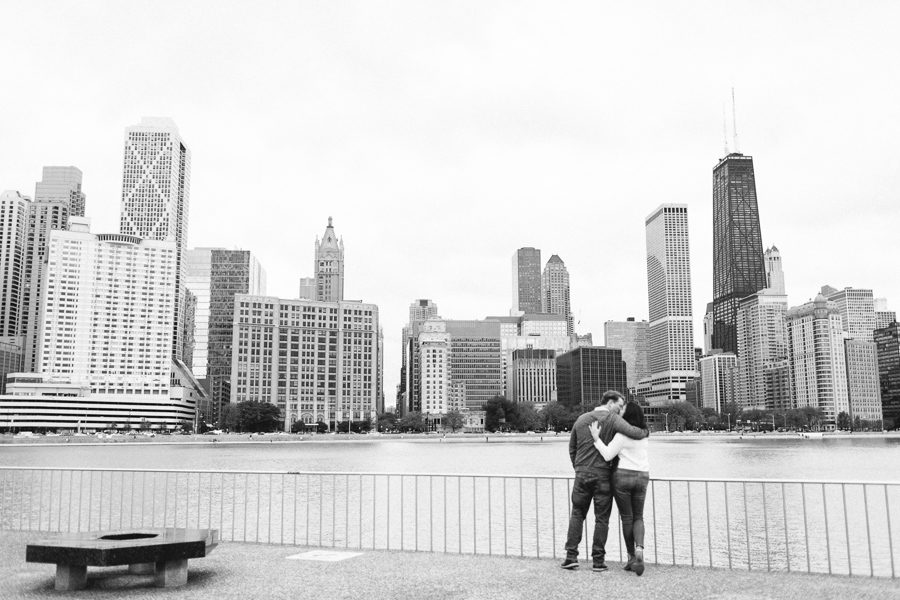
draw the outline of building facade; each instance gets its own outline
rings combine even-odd
[[[557,396],[559,402],[571,407],[592,408],[599,402],[604,392],[611,390],[619,391],[624,396],[628,394],[626,368],[620,349],[600,347],[581,347],[557,356]]]
[[[687,205],[664,204],[646,218],[647,267],[649,316],[648,331],[648,364],[650,376],[638,383],[638,392],[652,407],[686,400],[686,385],[696,377],[696,365],[693,338],[691,280]]]
[[[567,352],[574,347],[573,340],[574,336],[568,335],[568,322],[564,316],[551,314],[534,314],[528,313],[517,316],[490,316],[485,319],[499,323],[501,347],[503,382],[503,393],[508,400],[515,402],[522,401],[517,396],[517,389],[514,384],[513,363],[513,353],[517,350],[553,350],[556,355]],[[555,395],[555,381],[553,391]]]
[[[844,340],[844,344],[849,404],[849,415],[854,422],[858,419],[871,425],[877,424],[880,430],[882,418],[882,407],[878,366],[877,347],[874,341],[869,341],[849,338]]]
[[[21,315],[20,333],[24,336],[24,350],[22,370],[30,372],[35,369],[37,362],[37,350],[40,325],[38,321],[41,299],[41,284],[46,264],[46,252],[50,231],[58,229],[68,229],[69,216],[83,216],[85,207],[85,195],[82,191],[82,172],[76,167],[47,166],[43,168],[42,180],[36,183],[34,200],[28,207],[27,237],[23,264],[24,282]]]
[[[574,335],[574,319],[571,308],[569,274],[563,261],[558,255],[554,254],[548,261],[542,273],[542,308],[541,312],[565,317],[567,322],[567,335]]]
[[[823,416],[823,426],[830,431],[836,428],[838,415],[842,412],[849,412],[849,403],[844,342],[845,336],[841,322],[841,316],[835,304],[826,300],[820,293],[814,301],[787,310],[786,321],[792,398],[795,408],[811,407],[821,409]]]
[[[344,300],[344,247],[342,239],[338,239],[334,231],[331,217],[328,217],[328,224],[321,240],[316,239],[314,272],[316,285],[316,300],[322,302],[338,302]]]
[[[512,258],[512,315],[519,312],[530,313],[540,313],[543,309],[541,287],[542,283],[541,266],[541,255],[540,250],[532,247],[524,247],[516,250]]]
[[[485,403],[497,396],[503,394],[503,373],[500,330],[499,323],[486,320],[445,320],[446,330],[450,337],[450,360],[451,386],[457,386],[465,390],[465,408],[472,410],[480,410]]]
[[[885,429],[900,429],[900,324],[894,322],[884,328],[879,329],[874,332],[874,337],[876,348],[882,408],[882,416]]]
[[[767,287],[755,182],[755,175],[752,157],[734,152],[719,161],[713,172],[713,348],[733,353],[737,353],[737,340],[736,323],[738,301]]]
[[[451,370],[450,357],[451,353],[450,336],[447,332],[445,322],[438,318],[423,321],[418,340],[418,349],[421,365],[421,411],[431,423],[440,424],[442,416],[451,410]]]
[[[16,191],[4,191],[0,196],[0,273],[2,280],[0,287],[0,337],[21,336],[21,316],[22,301],[25,285],[24,263],[26,252],[27,228],[27,217],[32,199]]]
[[[896,322],[896,312],[888,309],[886,298],[874,298],[875,308],[876,329],[882,329],[887,327],[892,323]]]
[[[701,391],[701,407],[706,408],[711,408],[721,413],[728,403],[735,401],[735,384],[737,372],[737,356],[731,353],[716,353],[703,357],[699,362],[700,381]]]
[[[173,308],[172,358],[182,360],[184,324],[183,320],[185,269],[184,258],[187,248],[191,155],[172,119],[144,117],[140,124],[126,128],[125,133],[120,228],[122,234],[150,241],[167,241],[175,244],[175,268],[173,273],[176,296]]]
[[[407,325],[402,329],[401,371],[397,402],[398,411],[401,416],[413,411],[421,411],[421,404],[420,387],[421,381],[419,367],[419,355],[417,341],[420,325],[426,321],[439,316],[437,304],[429,299],[418,299],[409,305],[409,319]]]
[[[198,297],[195,322],[195,350],[192,371],[203,383],[210,395],[210,414],[203,416],[211,423],[219,423],[223,405],[229,402],[231,397],[232,343],[234,316],[234,299],[237,294],[262,295],[266,294],[266,273],[255,256],[249,251],[218,248],[199,248],[188,251],[186,279],[188,289]]]
[[[275,404],[282,412],[287,432],[295,421],[306,423],[324,422],[333,430],[341,420],[375,420],[378,397],[378,309],[376,305],[350,301],[322,302],[241,294],[235,294],[234,305],[231,402],[260,401]]]
[[[628,317],[625,321],[605,321],[604,326],[604,345],[609,348],[618,348],[622,350],[622,358],[627,368],[627,383],[629,390],[634,390],[640,380],[647,378],[650,374],[648,362],[648,336],[649,328],[647,320],[637,321],[632,317]]]
[[[511,363],[513,401],[520,403],[531,403],[539,410],[549,403],[557,401],[557,384],[556,351],[549,349],[528,349],[513,350]]]
[[[789,376],[786,362],[788,358],[787,333],[785,321],[788,308],[787,296],[773,293],[770,287],[739,301],[736,320],[739,362],[735,394],[738,405],[743,409],[784,410],[792,408],[789,386]]]
[[[873,291],[869,289],[847,287],[841,290],[837,290],[828,286],[823,286],[822,293],[828,301],[833,302],[840,314],[843,328],[851,338],[869,341],[873,341],[873,332],[876,327],[875,306]]]

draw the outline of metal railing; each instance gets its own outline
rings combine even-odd
[[[35,531],[81,531],[150,527],[209,527],[219,529],[223,540],[310,546],[560,558],[564,549],[573,479],[566,477],[493,475],[251,471],[78,469],[0,467],[0,529]],[[646,532],[645,555],[650,562],[747,570],[790,571],[897,578],[895,550],[900,544],[895,528],[900,519],[900,482],[831,482],[827,481],[655,478],[650,481],[644,514]],[[606,556],[623,558],[625,552],[618,518],[614,508]],[[583,556],[588,556],[593,524],[589,515],[583,538]]]

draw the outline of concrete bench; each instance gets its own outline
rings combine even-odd
[[[157,587],[174,587],[184,585],[187,580],[187,559],[205,557],[218,543],[218,530],[208,529],[159,528],[143,528],[132,530],[94,532],[71,534],[27,544],[25,561],[57,564],[55,583],[55,590],[75,590],[85,588],[87,580],[87,566],[106,566],[129,565],[129,572],[136,574],[155,574]]]

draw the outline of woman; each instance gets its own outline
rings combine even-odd
[[[616,433],[608,446],[600,438],[600,426],[595,422],[590,427],[595,446],[605,460],[610,461],[619,456],[618,468],[614,471],[613,478],[616,502],[622,523],[623,533],[629,558],[624,570],[634,571],[639,577],[644,571],[644,533],[643,510],[649,478],[648,437],[638,440]],[[644,412],[638,403],[632,401],[627,403],[622,418],[629,424],[642,429],[647,428]]]

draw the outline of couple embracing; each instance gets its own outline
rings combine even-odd
[[[571,497],[572,507],[566,543],[566,558],[561,566],[565,569],[578,569],[578,548],[581,541],[585,517],[593,500],[595,523],[592,547],[593,570],[602,572],[608,569],[605,560],[605,548],[609,527],[609,519],[614,497],[621,517],[623,534],[628,552],[628,561],[624,568],[641,576],[644,571],[644,533],[643,510],[649,478],[648,432],[642,407],[634,401],[626,403],[623,394],[612,390],[604,393],[599,406],[577,418],[570,435],[569,452],[575,472],[575,480]]]

